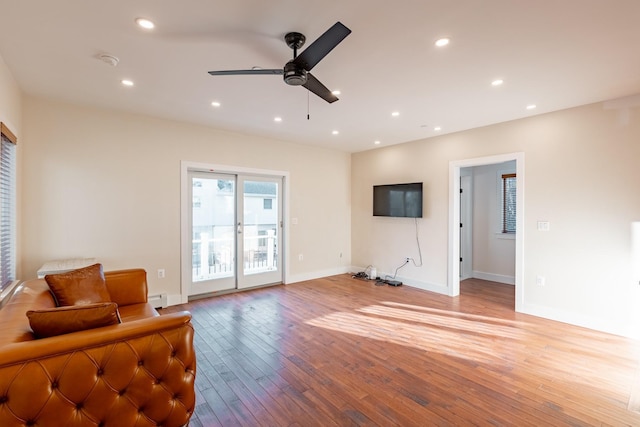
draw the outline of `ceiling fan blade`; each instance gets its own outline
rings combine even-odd
[[[234,70],[212,71],[207,72],[212,76],[231,75],[281,75],[284,73],[283,69],[252,69],[248,70]]]
[[[335,95],[318,80],[310,73],[307,73],[307,81],[303,86],[311,92],[322,98],[328,102],[332,103],[340,99]]]
[[[300,55],[296,57],[293,61],[304,68],[305,70],[309,71],[333,49],[347,36],[352,32],[345,26],[341,22],[337,22],[303,51]]]

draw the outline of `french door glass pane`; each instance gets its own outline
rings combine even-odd
[[[277,271],[278,237],[278,188],[278,183],[271,181],[258,181],[244,180],[244,206],[243,257],[244,261],[243,271],[244,275],[262,273],[270,271]]]
[[[235,238],[236,234],[235,213],[235,181],[231,179],[214,179],[198,177],[192,177],[192,184],[192,252],[192,281],[196,282],[234,276],[235,272]]]

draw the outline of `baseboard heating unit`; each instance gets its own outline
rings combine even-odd
[[[155,308],[165,308],[168,306],[167,301],[167,293],[160,293],[162,294],[152,295],[148,296],[148,302]]]

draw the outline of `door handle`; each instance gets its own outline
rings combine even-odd
[[[238,234],[242,234],[242,227],[240,221],[237,226],[237,232]]]

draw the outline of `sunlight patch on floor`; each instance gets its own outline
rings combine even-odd
[[[428,351],[446,354],[483,363],[512,363],[508,358],[510,345],[519,345],[517,341],[526,339],[522,333],[515,338],[502,336],[505,332],[503,327],[471,322],[453,318],[426,314],[420,314],[418,321],[414,313],[406,310],[396,310],[380,306],[370,306],[358,310],[364,314],[339,312],[306,321],[309,325],[324,328]],[[513,333],[509,331],[510,336],[515,337]]]
[[[413,322],[444,328],[456,329],[456,333],[462,333],[465,331],[475,334],[481,334],[489,336],[498,336],[502,338],[520,339],[524,339],[526,332],[517,328],[487,323],[480,321],[463,319],[451,316],[426,314],[413,311],[405,310],[379,306],[368,306],[357,311],[367,314]]]

